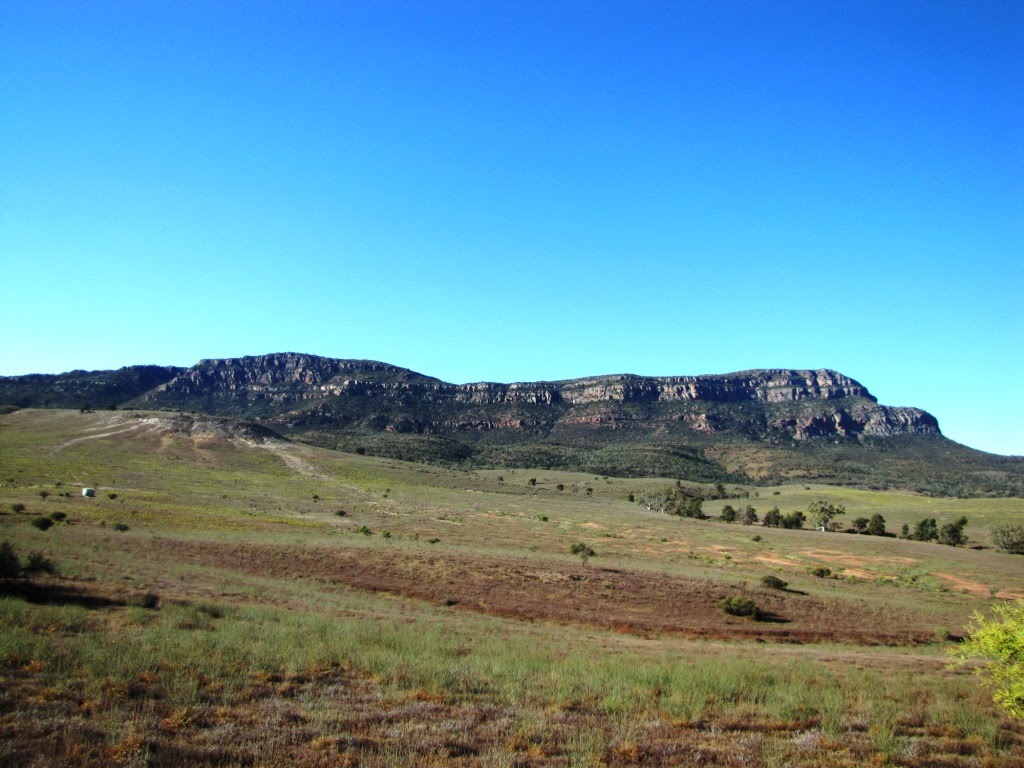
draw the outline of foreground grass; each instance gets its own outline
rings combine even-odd
[[[171,603],[154,610],[127,606],[91,609],[75,605],[35,605],[11,597],[0,599],[0,667],[5,678],[4,725],[21,733],[1,747],[9,759],[31,764],[25,751],[30,748],[70,766],[75,760],[65,739],[40,733],[32,718],[72,713],[77,724],[94,726],[92,744],[84,729],[76,742],[90,762],[101,754],[139,765],[192,730],[202,731],[209,745],[191,758],[205,763],[217,748],[233,755],[226,764],[272,764],[329,742],[328,753],[371,765],[397,764],[398,757],[368,735],[364,712],[354,721],[331,708],[340,688],[373,687],[368,706],[383,716],[413,701],[501,714],[502,727],[466,726],[459,736],[467,762],[540,758],[552,764],[630,764],[629,751],[661,763],[656,746],[668,738],[691,738],[709,751],[723,750],[740,735],[755,737],[738,753],[748,765],[927,764],[941,752],[957,766],[955,754],[1005,761],[1024,745],[1024,731],[1001,720],[972,678],[946,669],[942,658],[921,657],[912,669],[891,654],[814,647],[764,660],[764,650],[717,644],[633,640],[600,633],[558,631],[428,609],[398,618],[387,604],[374,617],[345,616],[351,597],[319,614],[259,606],[198,602]],[[268,699],[279,699],[303,726],[300,743],[280,743],[280,755],[258,755],[265,732],[239,738],[230,725],[251,716]],[[444,735],[429,728],[402,752],[409,760],[443,746]],[[30,689],[33,711],[11,711],[11,700],[21,689]]]

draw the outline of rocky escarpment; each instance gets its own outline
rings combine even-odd
[[[587,429],[638,429],[646,432],[661,424],[668,432],[683,424],[694,433],[710,435],[725,431],[780,433],[797,441],[823,437],[857,438],[905,434],[938,434],[937,420],[921,410],[880,406],[863,384],[832,370],[753,370],[721,375],[661,377],[618,375],[549,382],[453,384],[384,363],[284,353],[222,360],[204,360],[141,397],[136,404],[152,407],[184,407],[217,413],[258,415],[281,420],[290,425],[345,426],[404,433],[448,434],[473,431]],[[722,406],[749,404],[755,411],[744,411],[740,418],[722,418]],[[809,406],[793,411],[787,405]]]

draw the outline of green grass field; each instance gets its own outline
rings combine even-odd
[[[648,511],[628,498],[674,479],[637,480],[544,470],[457,471],[276,441],[263,442],[226,422],[167,414],[22,410],[0,417],[0,537],[22,555],[38,551],[58,564],[58,575],[0,581],[0,763],[16,765],[399,766],[425,765],[1024,766],[1024,726],[1001,715],[971,667],[950,667],[948,653],[971,619],[998,600],[1024,599],[1024,559],[991,548],[988,529],[999,523],[1024,523],[1024,499],[944,499],[823,486],[727,487],[748,497],[704,503],[705,512],[716,516],[724,504],[793,511],[821,498],[846,505],[841,524],[879,512],[893,532],[926,516],[943,523],[967,516],[968,548],[815,530],[788,530],[673,517]],[[716,606],[725,594],[747,594],[765,610],[766,621],[727,616]],[[760,586],[766,574],[789,582],[785,592]],[[569,553],[578,542],[596,551],[587,563]],[[44,532],[34,518],[65,518]],[[811,575],[826,566],[833,578]]]

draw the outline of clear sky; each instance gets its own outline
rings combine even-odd
[[[0,374],[107,368],[136,363],[191,364],[202,358],[289,351],[386,361],[451,381],[556,379],[603,373],[698,374],[762,367],[835,368],[863,382],[883,403],[931,410],[948,436],[982,450],[1024,455],[1024,5],[1020,1],[654,2],[634,1],[254,2],[0,0]]]

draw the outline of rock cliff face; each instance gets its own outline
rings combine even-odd
[[[138,404],[150,407],[186,407],[226,414],[251,413],[294,420],[313,417],[322,428],[330,423],[364,423],[371,428],[399,432],[438,433],[549,428],[555,425],[606,428],[638,427],[640,421],[682,423],[696,433],[713,434],[736,427],[736,419],[726,419],[700,406],[763,405],[763,427],[799,440],[827,437],[849,438],[903,434],[939,434],[935,418],[919,409],[882,407],[861,383],[831,370],[752,370],[732,374],[676,377],[604,376],[553,382],[451,384],[398,367],[373,361],[339,360],[308,355],[285,353],[230,359],[201,361],[138,399]],[[794,413],[771,406],[812,405],[811,411]],[[622,406],[650,406],[641,416],[623,410]]]

